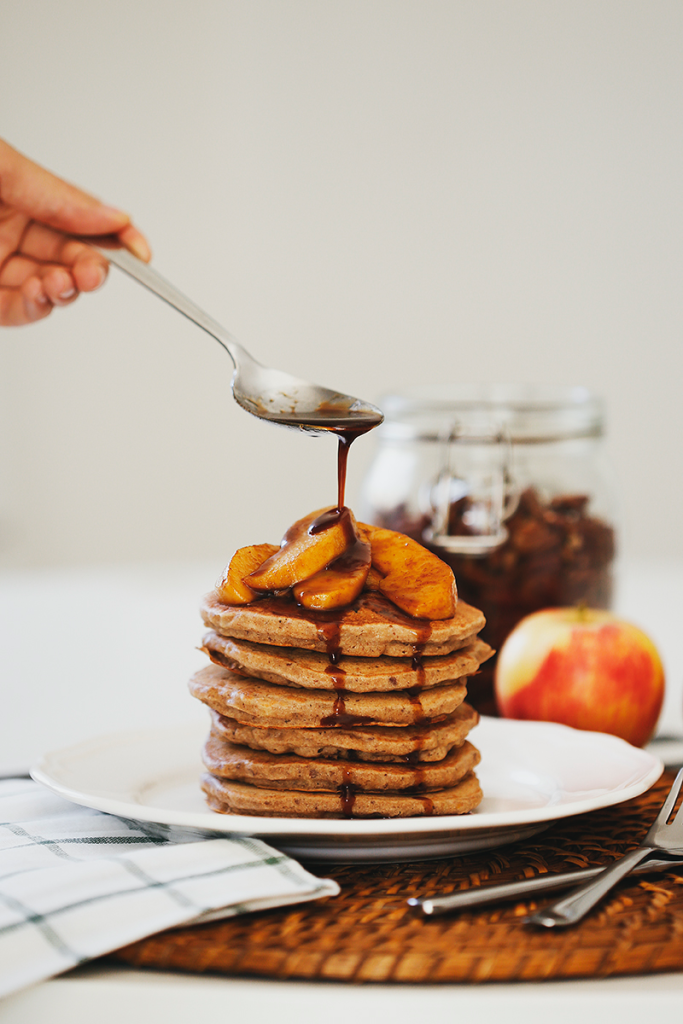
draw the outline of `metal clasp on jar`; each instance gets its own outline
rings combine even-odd
[[[436,479],[424,485],[419,495],[420,510],[431,519],[431,525],[425,529],[423,536],[428,543],[453,553],[483,555],[503,544],[508,536],[504,523],[517,507],[519,492],[512,475],[512,446],[506,425],[491,424],[491,420],[479,423],[454,419],[442,429],[440,441],[443,447],[442,467]]]

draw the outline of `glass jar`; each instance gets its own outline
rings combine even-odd
[[[601,401],[583,388],[512,385],[466,385],[386,397],[382,405],[386,420],[377,432],[379,448],[363,484],[360,513],[366,521],[400,531],[424,543],[454,568],[460,598],[484,611],[488,623],[481,636],[497,650],[520,618],[544,607],[580,604],[604,609],[611,606],[615,547],[611,474],[603,452],[603,410]],[[483,713],[496,714],[493,686],[494,658],[468,683],[469,701]]]

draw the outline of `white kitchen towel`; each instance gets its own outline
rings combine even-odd
[[[0,997],[141,938],[175,926],[336,895],[340,889],[333,880],[316,878],[293,860],[257,839],[242,837],[207,838],[171,827],[157,834],[148,825],[75,805],[28,779],[0,780]]]

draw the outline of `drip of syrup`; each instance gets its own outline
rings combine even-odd
[[[350,545],[356,539],[353,530],[348,512],[344,505],[348,458],[349,451],[352,443],[360,436],[377,424],[372,422],[370,425],[364,424],[351,427],[347,425],[329,428],[331,432],[336,433],[338,437],[337,470],[337,480],[338,488],[336,508],[331,509],[319,516],[309,527],[309,534],[316,534],[322,532],[341,520],[347,519],[350,533],[349,540]]]
[[[357,433],[352,434],[347,431],[341,431],[338,435],[338,450],[337,463],[338,491],[337,508],[341,510],[344,506],[346,477],[347,473],[348,456],[351,445],[358,435]]]
[[[338,474],[338,494],[337,507],[340,511],[344,507],[345,489],[348,455],[352,443],[360,436],[377,425],[377,421],[361,422],[355,425],[341,424],[332,428],[332,432],[336,433],[338,437],[338,457],[337,462]]]
[[[324,512],[313,521],[308,528],[309,535],[315,535],[321,533],[339,523],[341,524],[344,530],[347,547],[353,545],[357,539],[353,525],[349,509],[345,507],[340,508],[333,508]]]
[[[426,675],[423,660],[423,656],[425,643],[413,645],[413,653],[411,661],[411,666],[416,673],[417,677],[415,688],[422,689],[425,684]]]
[[[340,659],[339,643],[340,639],[341,622],[338,617],[322,620],[316,617],[316,625],[320,636],[324,639],[329,661],[325,671],[331,677],[336,693],[332,713],[322,718],[320,722],[320,727],[330,727],[349,728],[374,723],[374,718],[367,716],[347,713],[346,708],[347,691],[344,686],[346,672],[339,663]]]
[[[431,634],[431,624],[427,621],[419,625],[416,629],[416,640],[413,646],[413,652],[411,662],[411,666],[416,674],[417,679],[416,683],[405,691],[413,708],[413,722],[418,723],[423,722],[425,715],[420,696],[425,684],[426,675],[423,660],[424,651]]]
[[[317,623],[318,634],[324,639],[329,662],[324,672],[331,677],[334,688],[337,694],[332,718],[345,713],[345,697],[346,693],[344,685],[346,673],[344,668],[339,664],[341,656],[340,647],[340,621],[335,618]]]
[[[357,790],[356,786],[351,781],[351,769],[347,767],[342,767],[342,783],[339,788],[342,814],[346,817],[352,817],[353,808],[355,803]]]
[[[345,703],[346,693],[344,686],[346,671],[338,664],[339,660],[339,650],[332,652],[327,651],[330,662],[324,672],[331,677],[336,693],[332,715],[324,717],[321,721],[321,725],[330,726],[338,725],[341,718],[346,716],[346,705]]]
[[[348,547],[352,548],[358,541],[354,531],[349,512],[344,503],[349,449],[353,441],[368,430],[367,426],[351,428],[347,427],[331,428],[338,436],[337,471],[338,494],[336,507],[321,514],[310,526],[308,532],[312,535],[320,533],[338,523],[342,521],[347,537]],[[347,555],[352,562],[358,560],[359,552]]]
[[[414,723],[419,723],[423,721],[425,716],[423,707],[420,698],[421,686],[417,686],[404,690],[411,704],[413,712],[413,719]]]

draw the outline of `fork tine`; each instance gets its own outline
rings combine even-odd
[[[678,773],[673,783],[665,801],[656,819],[655,825],[665,825],[674,807],[683,783],[683,767]],[[680,808],[678,813],[680,814]]]

